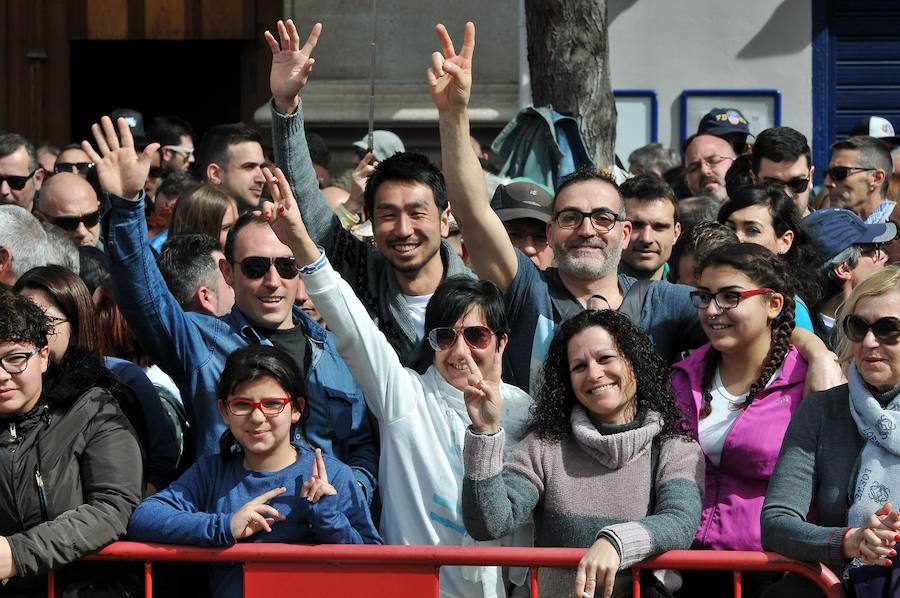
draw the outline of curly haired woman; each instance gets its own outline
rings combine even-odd
[[[472,424],[467,433],[464,451],[463,515],[468,532],[477,539],[501,538],[534,514],[537,546],[590,547],[575,573],[563,569],[541,569],[539,579],[541,595],[561,596],[570,594],[608,597],[630,595],[629,577],[616,572],[652,555],[672,549],[689,547],[699,519],[703,470],[702,455],[676,408],[665,363],[650,347],[648,339],[625,315],[608,310],[586,311],[562,323],[552,343],[544,371],[544,380],[529,422],[529,433],[503,464],[502,453],[506,434],[501,426],[501,399],[491,386],[481,385],[468,389],[465,399]]]
[[[674,366],[673,385],[679,407],[697,434],[706,459],[706,491],[700,525],[693,548],[727,550],[761,550],[760,515],[769,481],[789,422],[802,397],[807,364],[789,341],[795,324],[793,295],[783,261],[765,247],[750,243],[721,246],[701,262],[699,287],[690,294],[710,343]],[[696,596],[725,594],[731,586],[731,574],[722,577],[722,587],[714,587],[707,571],[697,579],[691,574],[685,575],[685,595]],[[756,595],[772,580],[769,574],[746,575],[744,595]]]

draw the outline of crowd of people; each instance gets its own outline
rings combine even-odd
[[[0,595],[31,596],[44,592],[49,569],[64,596],[132,596],[141,581],[134,569],[79,560],[117,539],[222,547],[242,542],[559,546],[587,549],[576,570],[541,569],[538,581],[543,596],[631,596],[630,566],[669,549],[772,551],[832,567],[859,596],[884,596],[900,538],[900,444],[893,441],[900,419],[900,242],[898,236],[899,141],[887,120],[870,116],[848,138],[836,141],[819,191],[807,139],[795,129],[778,126],[750,135],[749,122],[736,109],[712,109],[678,153],[657,143],[635,150],[625,168],[574,164],[549,187],[516,172],[494,170],[468,127],[476,28],[468,22],[459,52],[442,24],[426,78],[441,132],[440,168],[386,130],[358,141],[356,166],[345,176],[332,175],[322,139],[306,131],[301,98],[322,26],[315,24],[304,43],[290,19],[264,35],[271,50],[272,157],[266,158],[259,132],[241,123],[213,126],[197,143],[189,123],[176,117],[157,117],[145,131],[141,115],[127,110],[100,118],[89,139],[51,152],[14,133],[0,133],[0,325]],[[486,567],[443,567],[440,593],[447,598],[527,596],[526,571]],[[644,596],[729,596],[731,575],[656,570],[643,576]],[[811,582],[794,574],[745,574],[743,596],[815,596]],[[217,563],[200,591],[221,597],[242,595],[241,568]]]

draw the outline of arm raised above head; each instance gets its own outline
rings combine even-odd
[[[475,27],[470,21],[465,28],[464,42],[459,54],[455,52],[449,33],[443,25],[436,25],[436,31],[443,51],[432,53],[432,66],[427,72],[430,93],[439,113],[442,161],[448,196],[451,200],[453,213],[459,225],[468,250],[472,267],[479,277],[494,282],[505,292],[516,275],[518,265],[514,248],[502,223],[490,207],[486,192],[483,171],[470,143],[470,126],[467,110],[472,86],[472,59],[475,43]]]

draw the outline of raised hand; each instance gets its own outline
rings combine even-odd
[[[322,23],[316,23],[302,48],[298,31],[292,19],[277,22],[278,40],[267,30],[264,36],[272,52],[272,65],[270,75],[270,86],[277,110],[285,114],[293,113],[299,105],[298,95],[306,83],[315,61],[311,56],[322,30]]]
[[[614,546],[605,538],[601,537],[594,543],[581,560],[577,569],[575,580],[574,596],[579,597],[585,596],[589,598],[610,598],[612,595],[614,580],[620,564],[620,558]],[[597,589],[601,589],[601,593],[595,593]]]
[[[336,489],[328,483],[328,476],[321,450],[317,448],[315,452],[315,457],[310,479],[305,481],[301,489],[300,497],[306,497],[309,502],[314,503],[318,502],[323,496],[337,494]]]
[[[285,493],[286,487],[279,487],[253,498],[232,515],[230,525],[233,537],[237,540],[249,537],[263,530],[271,533],[271,527],[276,520],[284,520],[285,518],[278,510],[266,503],[270,500]]]
[[[435,29],[441,46],[441,52],[433,52],[432,57],[432,67],[427,70],[427,76],[431,95],[434,102],[439,111],[451,109],[465,109],[468,104],[471,92],[472,78],[472,60],[475,44],[475,28],[473,22],[467,22],[465,26],[463,44],[459,54],[456,54],[452,41],[446,28],[441,24],[436,25]]]
[[[369,177],[374,172],[376,163],[373,152],[368,152],[357,164],[351,174],[351,181],[349,197],[344,203],[345,208],[353,213],[362,213],[364,205],[364,196],[365,186]]]
[[[501,358],[495,357],[491,368],[484,376],[481,372],[470,353],[465,356],[470,373],[468,380],[468,385],[464,392],[464,398],[466,406],[472,425],[476,432],[484,434],[492,434],[498,432],[501,419],[502,401],[500,394]]]
[[[320,254],[318,248],[310,238],[300,215],[300,211],[286,177],[281,169],[276,167],[274,173],[264,166],[263,174],[271,194],[271,201],[263,201],[253,214],[268,223],[279,240],[291,249],[296,260],[302,265],[306,265],[318,258]]]
[[[99,155],[87,140],[82,140],[81,147],[95,165],[101,187],[105,192],[130,199],[137,198],[143,187],[148,175],[153,154],[160,148],[160,143],[151,143],[140,154],[136,152],[132,134],[125,120],[120,117],[117,122],[118,136],[111,120],[108,116],[102,116],[100,124],[94,123],[91,128],[99,153]]]

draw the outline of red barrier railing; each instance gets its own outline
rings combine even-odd
[[[152,598],[152,562],[236,562],[244,565],[244,598],[271,598],[274,591],[283,596],[290,596],[290,588],[301,588],[304,596],[355,598],[374,598],[439,597],[439,571],[441,566],[504,566],[527,567],[531,570],[532,597],[538,598],[537,571],[541,567],[576,568],[586,550],[569,548],[333,545],[241,544],[222,549],[172,545],[117,542],[86,558],[93,561],[144,561],[145,597]],[[633,595],[640,596],[639,569],[735,570],[735,598],[741,598],[741,571],[787,571],[807,577],[820,587],[827,598],[844,598],[845,594],[839,579],[826,566],[793,560],[772,552],[708,551],[671,551],[638,563],[633,570]],[[53,576],[50,572],[48,594],[53,597]]]

